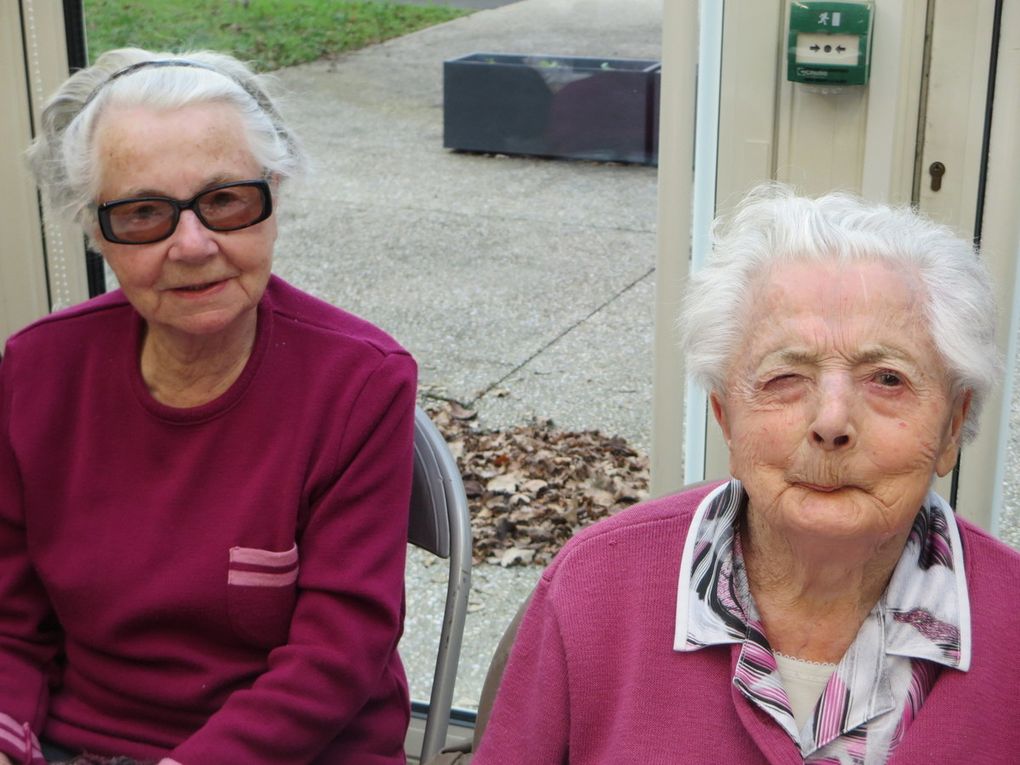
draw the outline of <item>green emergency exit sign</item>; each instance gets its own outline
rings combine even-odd
[[[810,0],[794,0],[791,7],[788,41],[788,56],[787,79],[796,82],[841,85],[862,85],[867,83],[869,76],[873,14],[873,2],[829,2]]]

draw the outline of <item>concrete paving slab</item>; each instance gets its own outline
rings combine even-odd
[[[654,260],[656,170],[650,167],[474,155],[442,149],[442,61],[476,47],[499,47],[510,28],[518,51],[535,27],[549,40],[548,20],[562,20],[565,6],[601,7],[605,3],[526,0],[496,11],[481,13],[338,59],[280,71],[279,78],[290,94],[284,107],[315,163],[314,172],[281,203],[281,231],[276,268],[280,275],[391,330],[422,362],[422,385],[468,403],[530,358],[650,270]],[[632,42],[617,44],[609,54],[635,56],[657,52],[658,16],[650,12],[640,37],[632,16],[627,16]],[[521,401],[538,413],[548,408],[519,380]],[[563,42],[552,49],[580,50]],[[547,414],[564,420],[562,411]]]
[[[535,418],[551,418],[557,427],[570,431],[599,430],[609,435],[621,435],[645,453],[650,448],[654,279],[651,270],[575,326],[565,329],[563,334],[507,377],[476,404],[484,421],[497,428],[512,427]]]
[[[394,332],[421,362],[421,383],[468,403],[559,337],[563,331],[585,322],[599,307],[611,302],[622,288],[647,275],[653,265],[654,239],[653,233],[587,228],[578,224],[488,217],[466,221],[463,215],[407,209],[355,209],[342,205],[313,221],[283,221],[276,271],[285,278]],[[310,236],[321,225],[336,231],[329,240]],[[282,237],[302,237],[301,248],[289,246]],[[598,364],[618,367],[611,353]],[[539,399],[531,402],[539,413],[544,407]],[[650,355],[650,341],[639,345]]]

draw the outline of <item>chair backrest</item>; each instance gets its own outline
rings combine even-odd
[[[457,464],[439,431],[420,407],[416,407],[414,427],[414,462],[410,517],[409,542],[449,561],[449,575],[443,620],[421,756],[422,763],[439,751],[445,743],[467,610],[471,571],[472,549],[470,518],[466,495]]]

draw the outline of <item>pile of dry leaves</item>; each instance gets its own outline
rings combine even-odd
[[[568,432],[555,429],[552,421],[540,421],[506,430],[485,431],[478,428],[475,412],[448,401],[430,400],[423,405],[446,440],[459,465],[471,509],[475,562],[497,563],[504,566],[528,564],[545,565],[577,529],[634,504],[647,496],[649,476],[648,460],[619,437],[608,437],[597,431]]]

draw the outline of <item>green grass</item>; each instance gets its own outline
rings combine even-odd
[[[392,2],[352,2],[336,0],[249,0],[247,8],[242,0],[84,0],[89,57],[93,61],[103,52],[113,48],[133,46],[162,51],[178,51],[190,49],[211,49],[230,53],[263,71],[304,63],[366,46],[464,15],[466,11],[449,7],[400,5]]]

